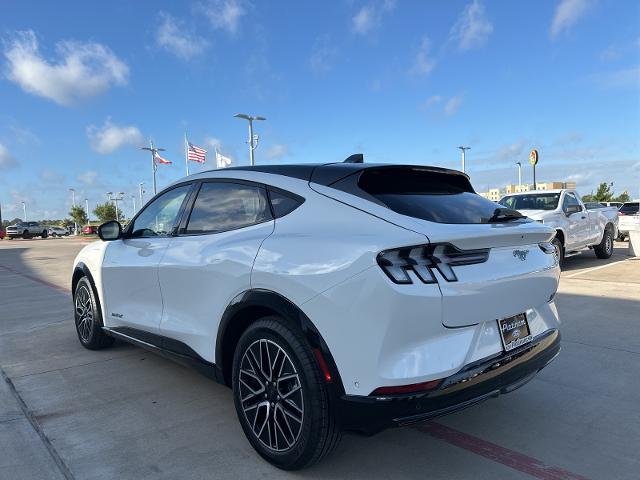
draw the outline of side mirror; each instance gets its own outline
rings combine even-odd
[[[577,213],[581,211],[582,210],[581,206],[577,205],[571,205],[567,207],[565,212],[567,216],[569,216],[575,213]]]
[[[102,224],[98,228],[98,234],[101,240],[105,241],[109,241],[116,240],[120,238],[122,234],[122,225],[117,221],[113,220]]]

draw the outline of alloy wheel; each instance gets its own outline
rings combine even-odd
[[[91,334],[94,322],[93,313],[93,307],[91,297],[87,287],[83,284],[77,291],[75,301],[76,324],[78,332],[83,342],[89,342],[91,338]]]
[[[304,404],[301,378],[286,351],[272,340],[260,339],[253,342],[245,351],[241,361],[238,379],[239,396],[242,410],[254,436],[267,448],[276,452],[283,452],[292,448],[301,435],[304,418]]]
[[[611,235],[607,235],[605,247],[607,254],[608,254],[612,253],[613,245],[613,240]]]

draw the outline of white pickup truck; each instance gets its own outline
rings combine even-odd
[[[499,203],[528,217],[556,229],[557,233],[553,242],[558,252],[561,263],[564,258],[578,254],[586,248],[593,249],[597,257],[604,259],[609,258],[613,252],[613,242],[618,234],[618,222],[617,209],[613,207],[603,207],[595,209],[587,209],[575,190],[561,189],[557,190],[534,191],[511,194],[502,198]]]

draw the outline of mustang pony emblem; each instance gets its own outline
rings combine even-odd
[[[513,250],[513,256],[516,257],[522,261],[525,261],[527,256],[529,252],[529,250]]]

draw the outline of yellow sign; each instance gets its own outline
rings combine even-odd
[[[538,162],[538,151],[535,149],[533,149],[530,153],[529,157],[529,161],[532,166],[535,166]]]

